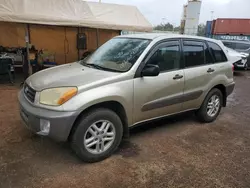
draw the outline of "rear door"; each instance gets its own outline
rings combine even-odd
[[[183,111],[199,108],[202,103],[204,98],[211,79],[212,79],[216,71],[215,63],[213,64],[214,61],[207,45],[204,41],[188,40],[183,39],[183,53],[185,65],[184,73],[185,77],[184,93],[183,100],[183,108],[182,106]]]
[[[181,65],[181,52],[180,44],[179,40],[162,43],[152,49],[146,60],[146,64],[157,64],[160,69],[160,74],[155,77],[138,77],[134,79],[134,122],[137,123],[146,120],[175,113],[180,112],[182,103],[181,100],[183,95],[184,83],[184,74],[183,69]]]

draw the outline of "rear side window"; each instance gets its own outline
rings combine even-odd
[[[228,61],[227,60],[226,56],[220,46],[212,42],[208,42],[209,47],[214,58],[215,59],[215,63],[224,62]]]
[[[189,41],[184,41],[183,46],[184,57],[185,63],[185,67],[192,67],[197,66],[204,65],[205,61],[205,57],[204,44],[203,42]]]

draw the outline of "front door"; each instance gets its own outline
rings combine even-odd
[[[151,119],[175,113],[181,111],[181,105],[182,107],[181,99],[183,95],[184,85],[184,73],[181,64],[180,41],[168,41],[170,42],[165,42],[152,49],[147,59],[146,60],[146,64],[157,64],[160,69],[160,74],[155,77],[138,77],[134,79],[134,124],[142,121]]]

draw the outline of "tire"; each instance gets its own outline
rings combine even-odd
[[[210,123],[216,120],[216,119],[220,113],[222,106],[223,101],[223,97],[222,93],[219,89],[215,88],[216,89],[212,89],[207,95],[204,101],[203,102],[202,106],[200,108],[196,113],[198,120],[203,123]],[[209,115],[209,112],[212,112],[208,110],[208,103],[211,103],[212,97],[213,97],[216,96],[216,103],[218,98],[219,102],[218,108],[216,108],[216,112],[213,113]]]
[[[244,68],[244,70],[248,71],[247,70],[249,69],[248,64],[248,62],[246,62]]]
[[[71,146],[73,150],[82,161],[92,163],[101,161],[111,156],[118,147],[122,139],[123,133],[123,128],[121,120],[118,115],[114,112],[108,109],[101,108],[97,109],[91,111],[84,115],[82,117],[74,129],[73,134],[71,140]],[[109,124],[109,128],[107,130],[108,133],[102,133],[97,131],[96,127],[100,130],[104,122],[106,123],[105,131]],[[106,137],[102,135],[107,134],[110,136],[112,131],[113,131],[114,138],[113,141],[102,141],[110,137]],[[100,142],[99,146],[96,144],[88,148],[87,140],[94,138],[94,140],[88,143]],[[101,143],[106,143],[106,146],[103,144],[103,152],[102,149],[102,145]],[[104,148],[107,148],[106,151]]]

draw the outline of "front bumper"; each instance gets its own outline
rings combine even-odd
[[[236,69],[239,68],[240,69],[245,67],[245,65],[234,64],[234,68]]]
[[[247,59],[243,59],[245,60],[237,61],[239,62],[234,63],[234,67],[237,69],[238,67],[240,69],[245,68],[245,67],[247,63]]]
[[[28,128],[35,133],[41,135],[40,124],[40,120],[42,119],[46,120],[50,122],[50,130],[47,136],[57,141],[67,141],[69,135],[72,127],[77,117],[80,113],[76,112],[78,111],[72,112],[65,112],[55,111],[37,107],[31,104],[24,96],[23,90],[22,89],[19,93],[18,97],[20,106],[20,115],[22,119]]]

